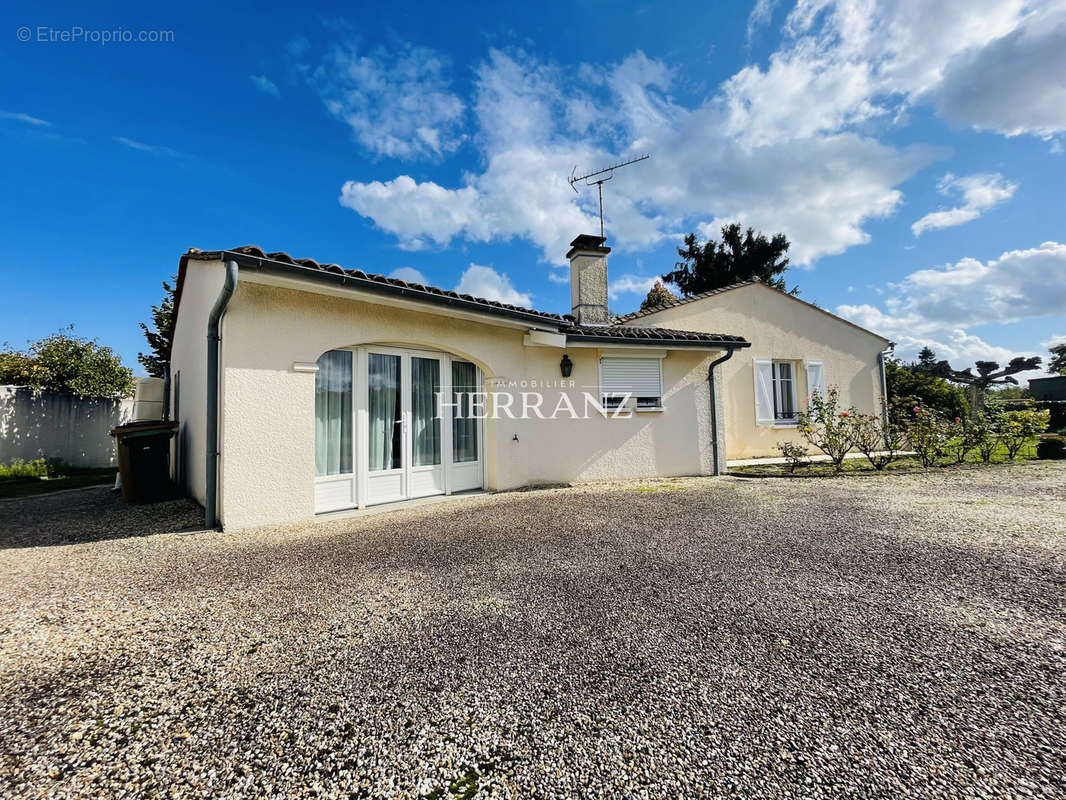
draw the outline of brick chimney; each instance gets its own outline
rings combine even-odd
[[[574,239],[567,254],[570,264],[570,274],[572,314],[580,325],[603,325],[609,323],[608,304],[607,257],[612,249],[604,245],[606,237],[583,234]]]

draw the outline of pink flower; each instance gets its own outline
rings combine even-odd
[[[955,421],[957,423],[961,422],[961,418],[956,416]]]
[[[918,413],[920,411],[920,407],[916,405],[913,410],[914,410],[915,413]]]
[[[841,417],[843,418],[847,418],[849,417],[849,413],[847,412],[841,412]]]

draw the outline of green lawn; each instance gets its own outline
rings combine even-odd
[[[0,480],[0,499],[28,496],[66,489],[79,488],[102,484],[113,484],[117,470],[113,467],[105,468],[85,469],[62,467],[57,474],[45,477],[31,477]]]
[[[798,467],[790,474],[788,464],[758,464],[730,467],[728,471],[730,475],[745,476],[775,476],[818,477],[838,474],[830,462],[816,462],[804,467]],[[865,457],[846,459],[843,464],[843,474],[872,474],[876,472]],[[885,467],[884,471],[911,470],[923,470],[921,463],[916,457],[908,456],[896,460]],[[1036,458],[1036,439],[1030,445],[1024,446],[1015,461],[1019,463]],[[1001,444],[993,455],[991,466],[1009,462],[1005,448]],[[975,451],[967,455],[965,464],[982,464],[979,454]],[[945,459],[938,463],[936,468],[956,466],[954,459]]]

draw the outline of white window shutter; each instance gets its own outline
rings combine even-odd
[[[823,398],[825,394],[823,371],[823,365],[821,361],[806,361],[807,376],[808,400],[811,396],[816,388]]]
[[[753,360],[754,370],[755,410],[757,424],[773,424],[774,420],[772,361],[767,359],[757,359]]]

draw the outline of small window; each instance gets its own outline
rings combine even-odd
[[[772,365],[774,409],[774,420],[778,423],[792,423],[797,421],[797,410],[794,371],[792,362],[786,361],[775,361]]]
[[[662,389],[661,358],[623,358],[605,357],[600,360],[601,405],[606,409],[618,408],[626,396],[635,399],[636,410],[650,410],[662,408]]]

